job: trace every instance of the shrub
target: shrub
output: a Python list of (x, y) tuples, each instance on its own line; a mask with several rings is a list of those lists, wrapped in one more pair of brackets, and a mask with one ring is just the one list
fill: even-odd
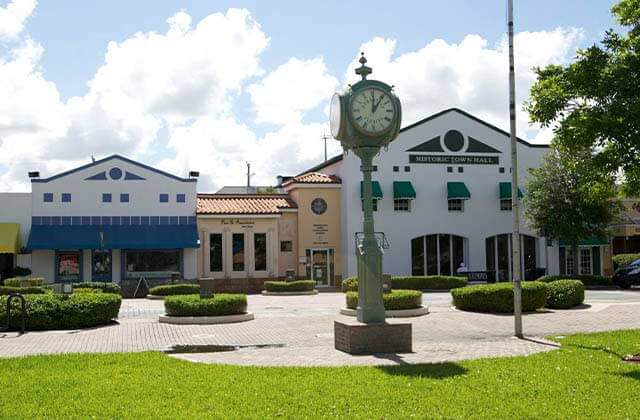
[(16, 277), (20, 277), (27, 276), (31, 275), (32, 273), (31, 269), (23, 267), (17, 266), (13, 269), (13, 271), (12, 275)]
[[(385, 294), (384, 293), (383, 298), (385, 310), (393, 310), (412, 309), (419, 308), (422, 304), (422, 292), (414, 290), (403, 290), (397, 289)], [(346, 298), (346, 307), (352, 309), (356, 309), (358, 301), (358, 293), (354, 291), (348, 291), (345, 296)]]
[(38, 277), (15, 277), (13, 278), (8, 278), (4, 280), (5, 286), (16, 287), (36, 287), (44, 285), (44, 278)]
[(166, 315), (179, 317), (184, 316), (217, 316), (241, 314), (246, 313), (247, 307), (247, 297), (243, 294), (215, 294), (214, 297), (201, 299), (199, 295), (182, 295), (168, 296), (164, 301)]
[[(454, 276), (435, 276), (391, 276), (391, 283), (392, 289), (415, 290), (448, 290), (468, 285), (466, 277)], [(342, 292), (358, 290), (358, 277), (351, 277), (342, 281)]]
[(264, 286), (266, 291), (271, 292), (295, 292), (310, 291), (314, 290), (316, 283), (312, 280), (300, 280), (291, 282), (281, 281), (268, 281), (264, 282)]
[(73, 291), (73, 293), (99, 293), (103, 292), (99, 289), (93, 288), (74, 288)]
[[(90, 327), (107, 324), (117, 317), (121, 303), (121, 298), (118, 294), (104, 293), (87, 293), (73, 294), (69, 296), (52, 294), (30, 295), (25, 296), (26, 302), (26, 330), (73, 329)], [(16, 300), (12, 300), (11, 328), (19, 328), (21, 323), (20, 310), (20, 303)], [(0, 322), (4, 324), (6, 320), (6, 297), (0, 295)]]
[(563, 279), (554, 281), (547, 284), (548, 290), (546, 306), (550, 308), (563, 309), (571, 308), (583, 304), (585, 293), (584, 285), (581, 281), (573, 279)]
[(4, 286), (0, 286), (0, 295), (7, 295), (11, 293), (20, 293), (25, 295), (28, 294), (41, 294), (50, 293), (51, 289), (44, 287), (38, 287), (34, 286), (28, 287), (20, 287)]
[(149, 289), (149, 294), (159, 296), (185, 295), (200, 294), (200, 288), (198, 284), (178, 283), (180, 284), (169, 284), (156, 286)]
[(400, 276), (392, 277), (392, 289), (399, 289), (424, 290), (448, 290), (466, 286), (467, 285), (467, 281), (466, 277), (452, 276), (437, 276)]
[(615, 255), (612, 257), (614, 268), (615, 269), (619, 268), (620, 267), (625, 266), (638, 259), (640, 259), (640, 253), (630, 253), (626, 254), (619, 254)]
[(341, 287), (343, 292), (354, 291), (358, 292), (358, 278), (356, 277), (350, 277), (345, 279), (344, 280), (343, 278)]
[[(513, 283), (499, 283), (495, 284), (477, 285), (454, 289), (451, 292), (453, 299), (453, 303), (458, 309), (478, 312), (501, 313), (512, 313), (514, 309), (513, 287)], [(547, 284), (533, 281), (533, 282), (522, 282), (522, 311), (534, 311), (545, 306), (547, 295)]]
[(87, 288), (98, 289), (105, 293), (112, 293), (121, 295), (122, 294), (120, 285), (110, 282), (81, 282), (77, 283), (73, 283), (74, 292), (76, 288)]
[(537, 281), (541, 281), (547, 283), (554, 282), (559, 280), (570, 279), (580, 280), (585, 286), (612, 286), (613, 284), (612, 279), (609, 277), (600, 276), (596, 275), (556, 275), (554, 276), (545, 276), (538, 279)]

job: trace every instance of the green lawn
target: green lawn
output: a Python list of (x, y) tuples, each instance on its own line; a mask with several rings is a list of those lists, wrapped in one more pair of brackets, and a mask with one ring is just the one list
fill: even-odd
[(576, 335), (562, 339), (563, 349), (527, 357), (482, 360), (431, 365), (391, 367), (305, 368), (255, 368), (194, 364), (177, 360), (159, 353), (41, 356), (0, 360), (0, 418), (198, 418), (288, 418), (350, 417), (378, 419), (383, 418), (436, 417), (461, 418), (638, 418), (640, 414), (640, 366), (620, 362), (621, 355), (640, 352), (640, 329), (588, 335)]

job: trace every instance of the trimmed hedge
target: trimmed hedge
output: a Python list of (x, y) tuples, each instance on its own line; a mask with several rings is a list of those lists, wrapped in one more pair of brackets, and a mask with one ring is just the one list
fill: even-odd
[(105, 293), (110, 293), (122, 295), (122, 293), (120, 285), (115, 283), (109, 282), (81, 282), (77, 283), (73, 283), (72, 285), (74, 289), (79, 288), (87, 288), (98, 289)]
[(614, 269), (628, 265), (634, 261), (638, 259), (640, 259), (640, 253), (629, 253), (627, 254), (618, 254), (613, 256), (612, 259), (614, 267)]
[(28, 276), (32, 274), (32, 273), (31, 269), (23, 267), (17, 266), (13, 269), (12, 275), (16, 277)]
[(269, 292), (297, 292), (310, 291), (314, 290), (316, 283), (312, 280), (299, 280), (295, 281), (288, 282), (284, 281), (265, 281), (264, 284), (265, 290)]
[(44, 285), (44, 278), (38, 277), (15, 277), (13, 278), (8, 278), (4, 280), (4, 285), (11, 287), (36, 287)]
[(101, 293), (103, 292), (99, 289), (93, 288), (74, 288), (73, 291), (73, 293)]
[[(392, 289), (411, 290), (449, 290), (466, 286), (468, 283), (466, 277), (454, 276), (440, 276), (434, 275), (432, 276), (391, 276), (391, 283)], [(358, 277), (350, 277), (342, 281), (342, 292), (358, 291)]]
[[(80, 293), (67, 296), (52, 294), (30, 295), (25, 296), (26, 302), (26, 330), (32, 330), (74, 329), (90, 327), (108, 324), (118, 316), (122, 298), (118, 294), (104, 293)], [(12, 300), (12, 310), (11, 327), (15, 329), (19, 328), (21, 323), (20, 310), (20, 303), (16, 300)], [(6, 323), (6, 297), (0, 295), (0, 324)]]
[(164, 301), (165, 311), (168, 316), (182, 317), (183, 316), (218, 316), (242, 314), (246, 313), (247, 309), (247, 296), (243, 294), (225, 294), (219, 293), (210, 298), (201, 299), (199, 295), (182, 295), (168, 296)]
[(536, 280), (542, 282), (549, 283), (554, 282), (559, 280), (572, 279), (581, 281), (585, 286), (613, 286), (612, 278), (608, 277), (601, 276), (595, 275), (568, 275), (563, 275), (545, 276)]
[(184, 295), (200, 294), (200, 287), (198, 284), (184, 283), (180, 283), (178, 284), (169, 284), (156, 286), (149, 289), (149, 295), (161, 296)]
[[(395, 289), (388, 293), (383, 294), (383, 298), (385, 310), (393, 310), (414, 309), (422, 306), (422, 292), (415, 290), (405, 290)], [(358, 302), (358, 293), (354, 291), (348, 291), (345, 295), (347, 308), (356, 309)]]
[(563, 279), (554, 281), (547, 284), (548, 290), (546, 305), (547, 307), (557, 309), (568, 309), (580, 305), (584, 302), (585, 292), (584, 284), (581, 281), (573, 279)]
[(0, 286), (0, 295), (7, 295), (11, 293), (20, 293), (25, 295), (28, 294), (41, 294), (50, 293), (53, 291), (49, 288), (45, 287), (38, 287), (34, 286), (30, 287), (20, 287), (4, 286)]
[[(500, 313), (513, 313), (514, 308), (513, 283), (499, 283), (497, 284), (488, 284), (468, 286), (451, 290), (453, 303), (458, 309), (477, 312)], [(545, 306), (548, 288), (547, 283), (532, 281), (532, 282), (522, 282), (522, 310), (526, 312), (534, 311)]]

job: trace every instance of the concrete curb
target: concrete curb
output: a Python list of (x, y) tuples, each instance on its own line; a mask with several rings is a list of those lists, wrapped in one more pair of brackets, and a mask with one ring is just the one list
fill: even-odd
[(146, 299), (155, 300), (165, 300), (163, 299), (167, 296), (155, 295), (148, 294), (147, 296), (146, 294)]
[(159, 322), (161, 323), (187, 325), (192, 324), (221, 324), (241, 322), (249, 321), (255, 318), (253, 313), (249, 312), (244, 314), (220, 316), (211, 316), (179, 317), (163, 315), (159, 317)]
[[(397, 318), (414, 317), (421, 316), (425, 315), (429, 313), (429, 307), (422, 306), (414, 309), (396, 310), (389, 310), (385, 311), (386, 317), (393, 318)], [(340, 308), (340, 314), (348, 316), (356, 316), (358, 312), (354, 309), (346, 308)]]
[(270, 292), (265, 290), (260, 293), (265, 296), (297, 296), (312, 295), (316, 295), (319, 293), (318, 290), (313, 289), (315, 290), (310, 291), (306, 291), (284, 292)]

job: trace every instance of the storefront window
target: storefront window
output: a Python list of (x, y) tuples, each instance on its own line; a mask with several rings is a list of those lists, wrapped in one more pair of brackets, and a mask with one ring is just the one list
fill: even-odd
[(244, 271), (245, 267), (244, 258), (245, 254), (244, 233), (234, 233), (232, 236), (232, 264), (233, 271)]
[(222, 234), (220, 233), (210, 234), (210, 272), (219, 272), (223, 271)]
[(440, 275), (451, 275), (451, 259), (450, 246), (449, 235), (439, 234), (439, 257), (440, 271)]
[(426, 238), (427, 267), (427, 275), (438, 275), (438, 262), (437, 243), (438, 235), (436, 234), (434, 235), (427, 235)]
[(132, 278), (141, 277), (168, 277), (173, 273), (180, 273), (180, 250), (162, 250), (160, 251), (125, 251), (126, 277)]
[(456, 235), (442, 234), (433, 234), (412, 239), (411, 244), (411, 253), (412, 275), (451, 275), (452, 271), (452, 266), (454, 272), (464, 260), (464, 238)]
[(112, 271), (112, 259), (110, 250), (94, 250), (92, 257), (92, 279), (95, 281), (111, 281), (112, 277), (111, 275)]
[(417, 276), (421, 276), (425, 274), (425, 270), (424, 249), (424, 237), (421, 237), (412, 239), (411, 244), (412, 270), (412, 275)]
[(267, 271), (267, 245), (266, 234), (262, 233), (254, 233), (254, 267), (255, 271)]
[(589, 275), (592, 274), (591, 263), (591, 248), (581, 248), (580, 251), (580, 274), (585, 274)]
[[(512, 249), (513, 243), (511, 234), (502, 234), (486, 238), (485, 242), (486, 260), (486, 271), (493, 271), (495, 268), (495, 262), (497, 259), (498, 277), (498, 281), (508, 281), (511, 279), (513, 270)], [(522, 268), (521, 277), (526, 280), (535, 280), (539, 275), (537, 268), (537, 261), (536, 238), (532, 236), (525, 235), (521, 235), (522, 241), (521, 257), (522, 259), (521, 270)]]
[(80, 252), (61, 252), (56, 255), (56, 267), (57, 273), (56, 279), (60, 282), (72, 282), (81, 280), (81, 275)]

